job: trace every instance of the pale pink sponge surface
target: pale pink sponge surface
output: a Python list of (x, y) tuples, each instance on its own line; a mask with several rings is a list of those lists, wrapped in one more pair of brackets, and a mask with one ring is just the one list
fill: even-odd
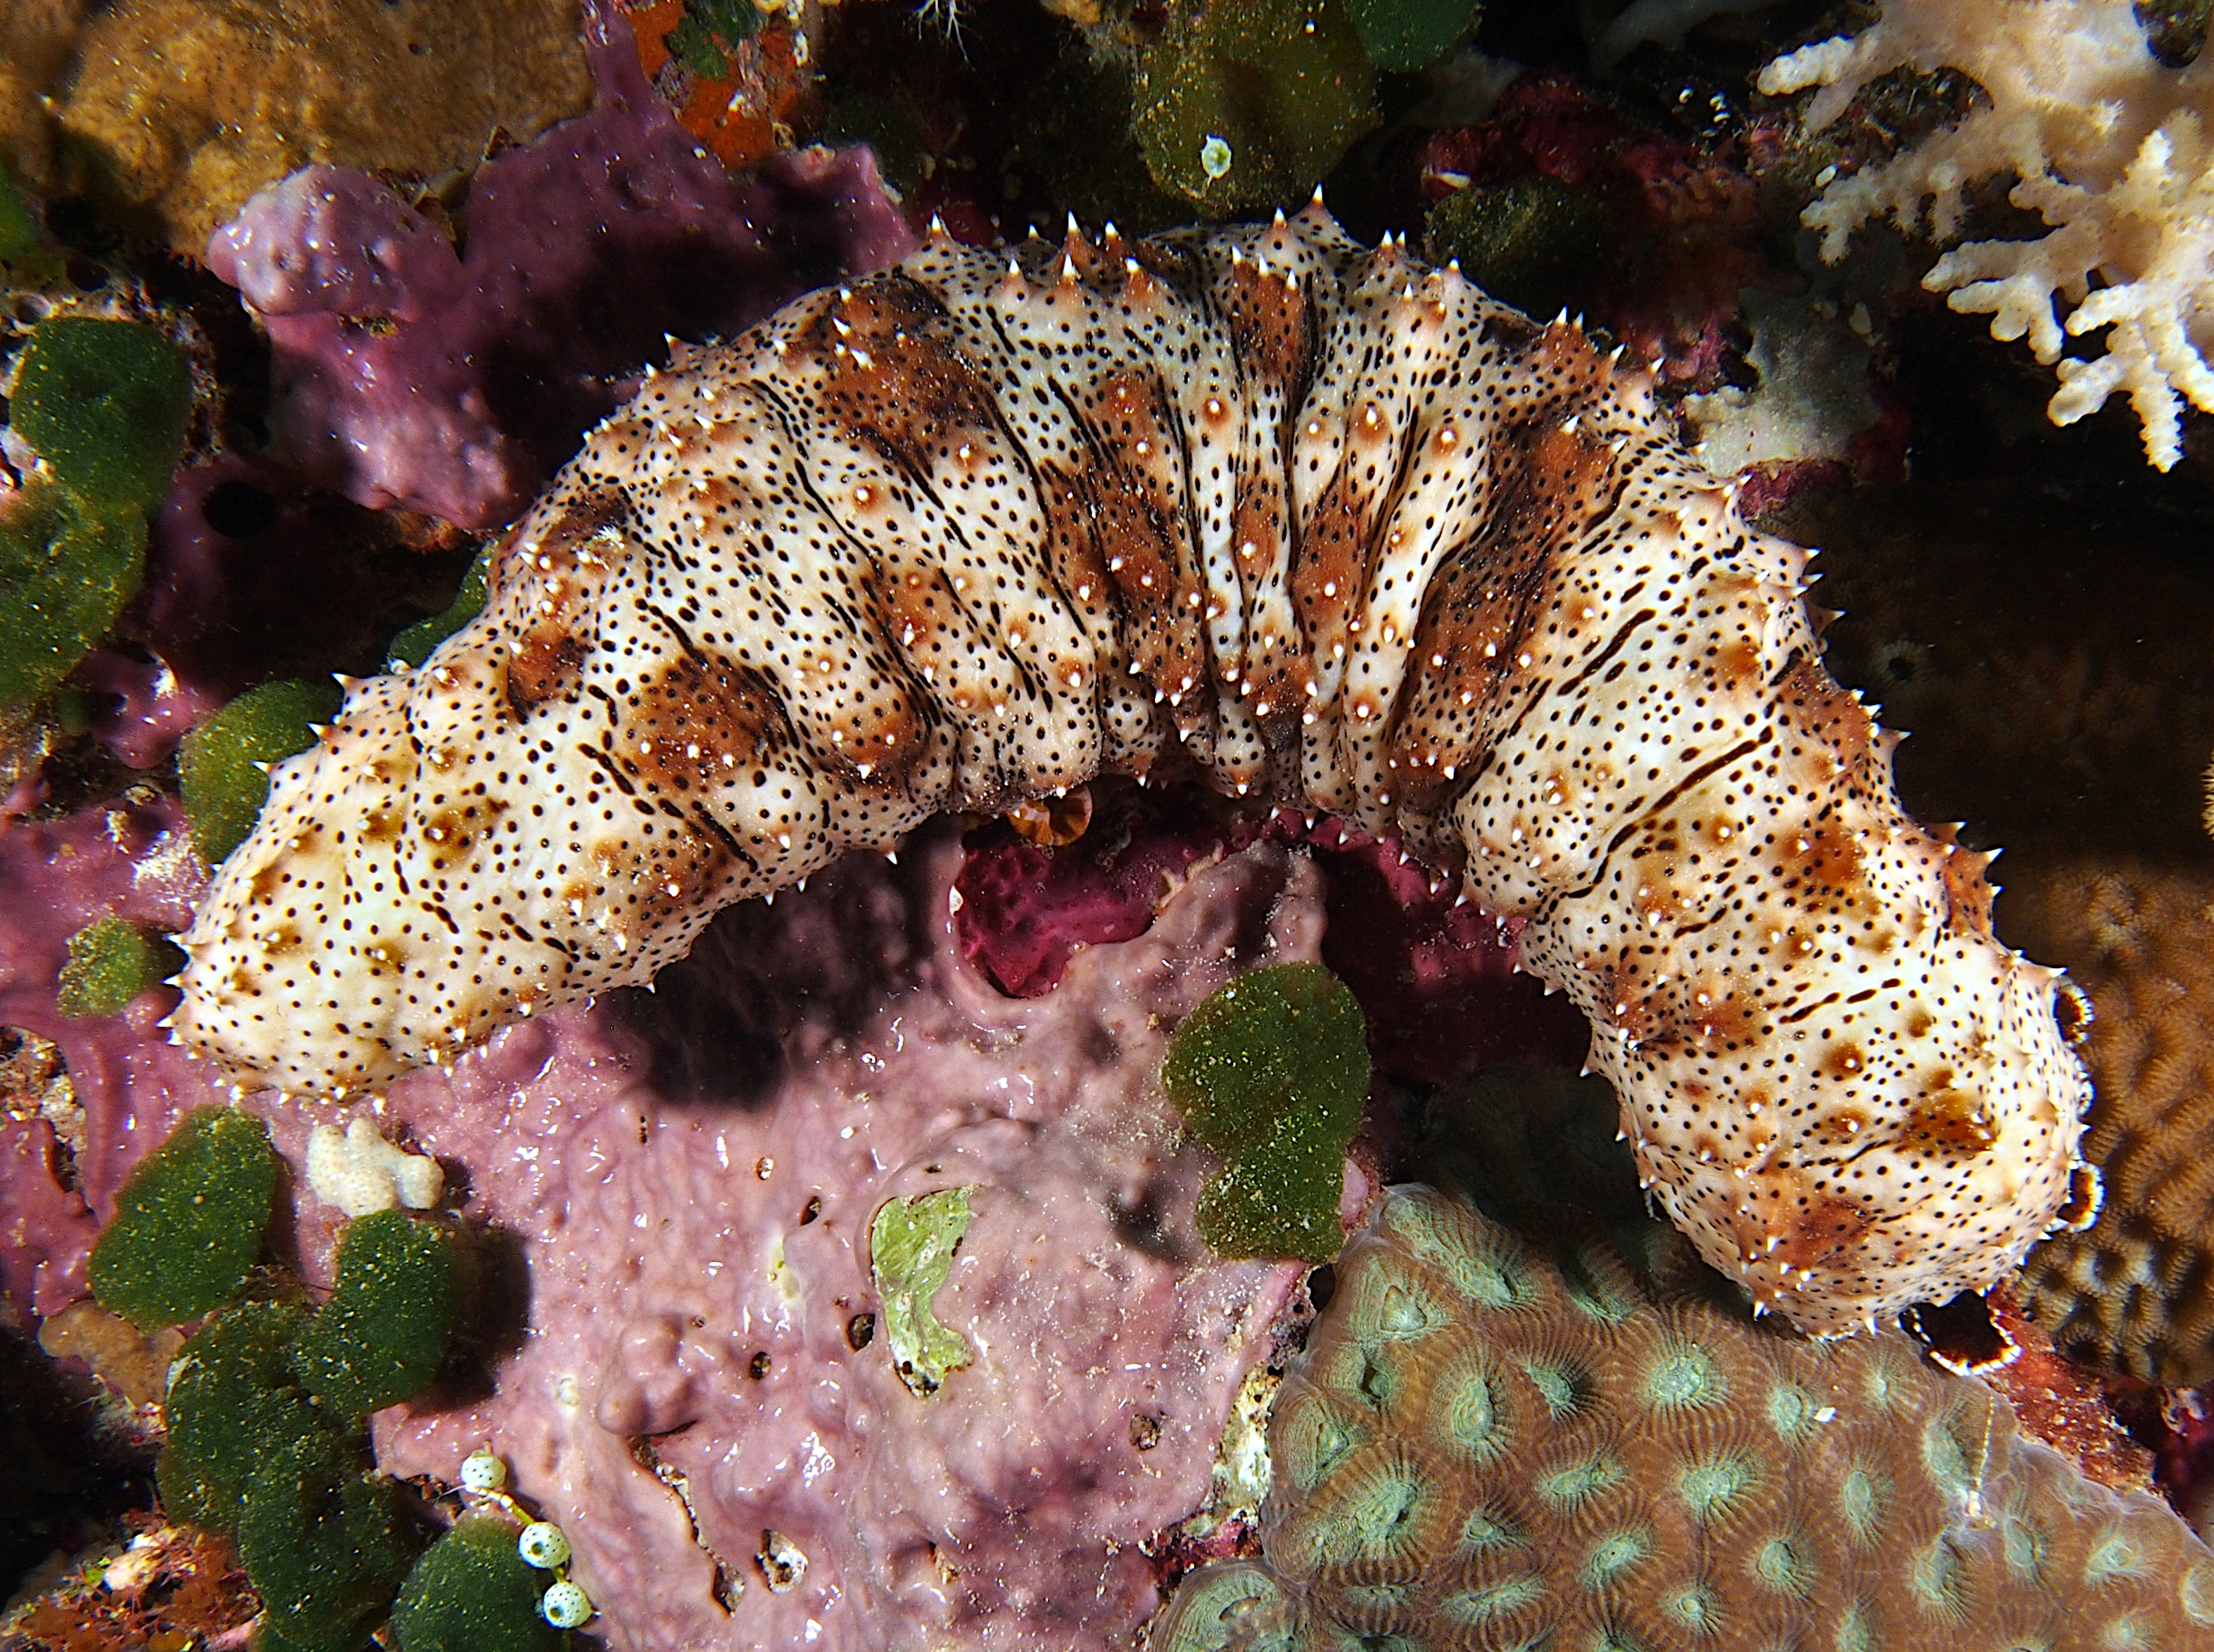
[[(719, 927), (658, 997), (515, 1027), (443, 1074), (420, 1073), (392, 1087), (378, 1124), (468, 1172), (467, 1216), (517, 1247), (528, 1275), (527, 1323), (487, 1396), (436, 1393), (376, 1418), (379, 1465), (449, 1482), (480, 1444), (506, 1459), (517, 1489), (568, 1534), (611, 1648), (1092, 1648), (1120, 1643), (1158, 1606), (1154, 1564), (1138, 1546), (1201, 1506), (1232, 1399), (1298, 1283), (1303, 1264), (1219, 1262), (1198, 1240), (1191, 1213), (1213, 1158), (1189, 1143), (1154, 1081), (1170, 1031), (1200, 999), (1248, 966), (1314, 958), (1323, 930), (1324, 881), (1309, 859), (1269, 844), (1195, 872), (1143, 936), (1084, 951), (1047, 997), (1007, 1001), (958, 956), (949, 895), (960, 851), (944, 832), (898, 865), (851, 860), (801, 897)], [(972, 1216), (932, 1310), (974, 1353), (926, 1399), (902, 1383), (870, 1266), (870, 1222), (887, 1198), (967, 1186)], [(309, 1129), (343, 1113), (310, 1101), (269, 1111), (278, 1146), (296, 1160)], [(302, 1243), (312, 1269), (336, 1217), (303, 1204)], [(768, 1534), (804, 1568), (781, 1588), (759, 1561)]]
[(1981, 862), (1904, 817), (1891, 787), (1889, 740), (1824, 671), (1801, 598), (1806, 552), (1747, 528), (1731, 492), (1679, 450), (1648, 393), (1566, 326), (1542, 328), (1396, 247), (1356, 247), (1318, 208), (1278, 226), (983, 253), (940, 237), (887, 275), (803, 299), (730, 345), (689, 354), (599, 430), (501, 549), (486, 611), (415, 672), (360, 683), (318, 747), (280, 767), (257, 832), (223, 868), (190, 933), (180, 1035), (285, 1089), (341, 1094), (459, 1053), (516, 1016), (654, 975), (728, 902), (775, 890), (949, 808), (992, 810), (1107, 772), (1201, 777), (1226, 792), (1330, 811), (1459, 874), (1477, 905), (1520, 924), (1520, 958), (1581, 1008), (1653, 1195), (1708, 1258), (1811, 1332), (1841, 1334), (1912, 1301), (1991, 1283), (2052, 1223), (2070, 1192), (2086, 1082), (2053, 1015), (2054, 978), (1993, 938)]

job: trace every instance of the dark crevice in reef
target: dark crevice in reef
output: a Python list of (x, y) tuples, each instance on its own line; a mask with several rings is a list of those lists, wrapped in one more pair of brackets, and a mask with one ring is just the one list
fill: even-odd
[(106, 1522), (150, 1502), (151, 1496), (151, 1454), (132, 1444), (120, 1427), (119, 1405), (95, 1379), (61, 1368), (18, 1332), (0, 1329), (0, 1600), (13, 1594), (27, 1573), (60, 1549), (74, 1548), (99, 1535)]
[(786, 1036), (805, 1020), (835, 1038), (857, 1033), (889, 997), (910, 984), (930, 949), (920, 905), (901, 893), (921, 856), (898, 866), (874, 855), (852, 855), (810, 880), (815, 899), (742, 902), (719, 915), (684, 960), (661, 971), (651, 989), (623, 989), (605, 998), (619, 1022), (639, 1041), (650, 1080), (658, 1094), (683, 1102), (752, 1108), (774, 1096), (784, 1076)]

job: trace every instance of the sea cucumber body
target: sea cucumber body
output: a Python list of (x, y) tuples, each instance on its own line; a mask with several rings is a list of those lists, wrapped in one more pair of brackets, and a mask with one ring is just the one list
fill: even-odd
[(2069, 1192), (2086, 1083), (2054, 1018), (2054, 977), (1994, 940), (1981, 860), (1906, 820), (1893, 796), (1887, 736), (1826, 674), (1800, 597), (1805, 552), (1746, 528), (1730, 493), (1669, 438), (1645, 387), (1563, 324), (1544, 328), (1393, 247), (1359, 249), (1318, 208), (1275, 226), (985, 253), (940, 238), (888, 275), (800, 301), (731, 344), (689, 353), (599, 430), (502, 548), (485, 612), (416, 671), (359, 683), (318, 747), (279, 767), (256, 832), (223, 866), (190, 935), (179, 1035), (268, 1082), (336, 1094), (457, 1053), (515, 1015), (653, 976), (724, 904), (774, 890), (947, 808), (994, 809), (1104, 773), (1200, 774), (1226, 791), (1335, 811), (1370, 831), (1394, 828), (1490, 911), (1524, 917), (1523, 960), (1585, 1010), (1644, 1177), (1704, 1254), (1812, 1332), (1838, 1334), (1915, 1300), (1990, 1283), (2047, 1228)]

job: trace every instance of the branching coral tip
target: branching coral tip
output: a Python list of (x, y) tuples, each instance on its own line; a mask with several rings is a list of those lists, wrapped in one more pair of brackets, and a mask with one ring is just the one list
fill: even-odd
[(565, 1580), (554, 1583), (547, 1590), (541, 1602), (541, 1611), (547, 1621), (558, 1630), (570, 1630), (580, 1627), (591, 1618), (595, 1610), (585, 1591), (574, 1582)]
[(518, 1538), (517, 1549), (523, 1559), (534, 1568), (544, 1570), (556, 1570), (567, 1563), (571, 1553), (570, 1544), (560, 1527), (551, 1521), (539, 1521), (526, 1526)]
[(480, 1448), (464, 1460), (461, 1469), (461, 1484), (467, 1491), (481, 1494), (497, 1491), (505, 1484), (506, 1471), (504, 1462), (490, 1450)]

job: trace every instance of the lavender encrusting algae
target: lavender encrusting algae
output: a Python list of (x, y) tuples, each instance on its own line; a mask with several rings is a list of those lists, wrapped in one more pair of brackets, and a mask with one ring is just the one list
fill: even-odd
[[(939, 832), (899, 863), (852, 859), (800, 893), (733, 915), (651, 997), (629, 993), (511, 1028), (445, 1073), (419, 1073), (389, 1089), (377, 1125), (468, 1173), (467, 1213), (528, 1270), (528, 1311), (489, 1394), (433, 1394), (376, 1419), (380, 1466), (450, 1482), (480, 1443), (507, 1459), (518, 1490), (567, 1533), (609, 1643), (623, 1650), (728, 1646), (1104, 1648), (1120, 1643), (1157, 1606), (1154, 1563), (1138, 1547), (1200, 1507), (1232, 1402), (1299, 1280), (1300, 1264), (1216, 1262), (1196, 1239), (1192, 1207), (1214, 1160), (1187, 1140), (1155, 1080), (1170, 1030), (1206, 994), (1250, 965), (1314, 958), (1322, 931), (1322, 877), (1308, 856), (1265, 844), (1196, 872), (1143, 936), (1086, 948), (1046, 997), (1007, 1001), (960, 956), (950, 896), (960, 851)], [(973, 1214), (932, 1311), (973, 1353), (926, 1398), (900, 1378), (867, 1254), (872, 1217), (887, 1200), (965, 1187)], [(346, 1110), (303, 1100), (267, 1112), (278, 1148), (297, 1163), (310, 1129)], [(299, 1238), (311, 1275), (322, 1266), (337, 1214), (303, 1200)]]
[(345, 168), (311, 166), (262, 191), (208, 240), (206, 261), (262, 321), (272, 346), (276, 450), (309, 478), (370, 507), (398, 505), (480, 528), (508, 520), (574, 446), (578, 433), (621, 400), (640, 364), (666, 353), (664, 337), (733, 332), (820, 282), (883, 266), (915, 244), (865, 148), (785, 153), (745, 177), (732, 177), (683, 130), (644, 80), (628, 27), (616, 14), (591, 10), (586, 44), (600, 91), (596, 108), (482, 164), (469, 183), (466, 250), (378, 178)]

